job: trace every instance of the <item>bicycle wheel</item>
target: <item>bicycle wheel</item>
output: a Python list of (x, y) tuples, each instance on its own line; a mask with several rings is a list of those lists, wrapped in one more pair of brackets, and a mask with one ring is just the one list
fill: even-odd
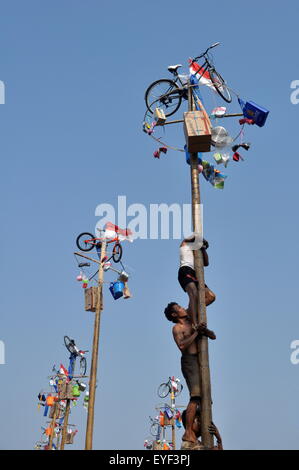
[(150, 434), (155, 437), (157, 436), (159, 428), (159, 424), (157, 423), (153, 423), (151, 426), (150, 430)]
[(213, 68), (209, 70), (209, 72), (210, 76), (216, 90), (219, 95), (228, 103), (232, 102), (232, 98), (228, 89), (226, 83), (219, 73), (214, 69)]
[(80, 375), (84, 375), (83, 376), (86, 374), (87, 366), (87, 362), (85, 357), (82, 357), (80, 360)]
[(159, 386), (158, 391), (158, 396), (162, 398), (165, 398), (170, 392), (170, 388), (168, 384), (169, 383), (163, 383)]
[(117, 263), (121, 260), (122, 256), (122, 247), (120, 243), (115, 243), (114, 248), (113, 246), (112, 257), (114, 262)]
[(177, 388), (174, 392), (175, 397), (179, 395), (182, 391), (183, 387), (183, 386), (180, 382), (177, 384)]
[(95, 244), (94, 242), (88, 241), (87, 240), (95, 239), (95, 237), (93, 234), (85, 232), (86, 233), (82, 233), (77, 237), (76, 242), (76, 244), (79, 249), (79, 250), (87, 252), (87, 251), (91, 251), (94, 248)]
[(152, 83), (148, 88), (145, 93), (145, 99), (146, 105), (149, 111), (153, 114), (156, 107), (162, 108), (164, 112), (166, 117), (170, 116), (176, 112), (179, 108), (181, 104), (182, 98), (181, 94), (177, 93), (169, 95), (170, 92), (180, 89), (177, 85), (173, 80), (167, 79), (161, 79)]
[(76, 352), (74, 345), (74, 341), (69, 338), (68, 336), (64, 336), (64, 342), (66, 347), (71, 354), (75, 354)]

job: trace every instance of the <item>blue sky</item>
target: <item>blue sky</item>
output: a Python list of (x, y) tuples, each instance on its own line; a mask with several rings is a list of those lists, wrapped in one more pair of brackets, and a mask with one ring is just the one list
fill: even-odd
[[(76, 236), (83, 231), (93, 231), (98, 219), (94, 211), (100, 203), (117, 204), (118, 195), (126, 195), (128, 204), (190, 203), (189, 170), (181, 153), (170, 150), (160, 161), (151, 157), (156, 144), (140, 130), (145, 110), (144, 91), (153, 80), (168, 77), (167, 65), (179, 63), (187, 65), (188, 56), (195, 56), (216, 40), (222, 43), (213, 53), (218, 70), (240, 95), (271, 109), (265, 128), (246, 127), (245, 139), (253, 144), (244, 162), (228, 164), (225, 191), (218, 191), (201, 179), (205, 237), (209, 240), (210, 265), (206, 270), (206, 282), (217, 293), (217, 300), (208, 310), (209, 327), (217, 333), (217, 340), (209, 345), (213, 401), (213, 419), (220, 429), (225, 449), (298, 449), (298, 367), (290, 363), (290, 342), (299, 338), (297, 295), (297, 144), (299, 106), (290, 103), (290, 82), (298, 79), (297, 28), (297, 4), (293, 1), (273, 7), (272, 1), (243, 3), (235, 1), (198, 4), (183, 7), (181, 2), (114, 2), (106, 5), (98, 1), (28, 2), (2, 1), (0, 19), (0, 78), (6, 85), (6, 104), (0, 106), (1, 131), (0, 148), (2, 159), (0, 207), (3, 221), (1, 234), (2, 284), (0, 339), (5, 343), (6, 365), (0, 365), (2, 387), (0, 449), (32, 449), (46, 420), (37, 409), (37, 394), (42, 388), (47, 389), (47, 377), (54, 363), (68, 363), (62, 337), (66, 334), (75, 338), (82, 348), (91, 349), (94, 314), (84, 311), (82, 289), (75, 279), (78, 272), (73, 256)], [(143, 239), (124, 245), (124, 261), (132, 270), (130, 286), (134, 296), (131, 300), (113, 300), (106, 287), (105, 308), (102, 314), (94, 441), (94, 449), (141, 449), (149, 431), (148, 415), (155, 415), (158, 385), (171, 375), (180, 376), (180, 354), (171, 337), (171, 324), (164, 319), (163, 309), (172, 299), (187, 306), (187, 298), (177, 282), (179, 240)], [(73, 449), (83, 449), (86, 417), (82, 402), (72, 410), (71, 420), (79, 429)], [(184, 146), (183, 129), (177, 127), (164, 134), (170, 144)], [(213, 103), (208, 90), (202, 90), (207, 107)], [(232, 134), (239, 130), (237, 121), (227, 124)], [(185, 386), (179, 404), (189, 402)], [(236, 99), (227, 109), (238, 112)]]

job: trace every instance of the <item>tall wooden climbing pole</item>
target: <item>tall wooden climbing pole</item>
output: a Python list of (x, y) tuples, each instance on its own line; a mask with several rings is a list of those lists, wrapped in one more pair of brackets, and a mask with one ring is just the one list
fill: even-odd
[[(200, 373), (201, 391), (201, 420), (202, 442), (207, 449), (212, 448), (214, 444), (214, 440), (208, 429), (212, 419), (211, 390), (208, 344), (208, 338), (205, 336), (201, 336), (198, 341), (198, 357)], [(190, 153), (192, 201), (192, 210), (193, 232), (199, 233), (201, 240), (203, 237), (203, 232), (201, 206), (199, 177), (198, 168), (198, 153)], [(198, 282), (198, 323), (204, 322), (207, 323), (206, 307), (205, 300), (205, 292), (204, 269), (203, 258), (201, 250), (197, 250), (193, 252), (194, 254), (194, 266)], [(191, 88), (189, 86), (188, 101), (188, 107), (189, 111), (194, 111), (194, 101)]]
[(103, 284), (104, 276), (103, 263), (101, 262), (104, 258), (106, 253), (106, 240), (104, 239), (101, 246), (101, 258), (99, 266), (98, 283), (98, 290), (97, 303), (95, 315), (94, 332), (93, 343), (92, 358), (90, 374), (89, 391), (89, 397), (88, 412), (86, 433), (85, 450), (91, 450), (93, 441), (94, 417), (94, 411), (96, 388), (97, 369), (98, 363), (99, 340), (100, 330), (100, 323), (101, 313), (103, 308), (103, 304), (102, 300), (103, 296)]

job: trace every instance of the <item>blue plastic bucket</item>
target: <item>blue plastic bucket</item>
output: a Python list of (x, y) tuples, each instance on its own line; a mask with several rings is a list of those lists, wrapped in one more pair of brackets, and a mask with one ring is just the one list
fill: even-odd
[(111, 281), (109, 289), (111, 293), (111, 294), (113, 297), (114, 298), (113, 284)]
[(123, 294), (124, 287), (125, 287), (123, 282), (119, 281), (115, 281), (117, 282), (114, 282), (113, 286), (114, 298), (117, 299), (124, 295)]
[(124, 283), (119, 281), (117, 281), (113, 283), (110, 283), (110, 285), (109, 289), (111, 293), (115, 300), (123, 296)]

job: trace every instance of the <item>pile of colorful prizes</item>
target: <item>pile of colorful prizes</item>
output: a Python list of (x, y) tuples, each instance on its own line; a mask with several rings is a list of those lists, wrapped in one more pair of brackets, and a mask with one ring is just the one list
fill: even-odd
[[(207, 161), (200, 158), (202, 154), (198, 154), (198, 172), (203, 174), (204, 178), (213, 185), (216, 189), (223, 189), (225, 180), (228, 176), (223, 174)], [(190, 155), (185, 145), (186, 162), (190, 165)], [(224, 163), (225, 160), (221, 160), (221, 163)], [(223, 157), (219, 154), (219, 159)], [(227, 159), (226, 162), (227, 165)]]
[(155, 443), (153, 447), (153, 450), (173, 450), (173, 443), (165, 440), (164, 438), (163, 440), (159, 440), (155, 441)]
[[(50, 438), (60, 439), (64, 423), (65, 412), (67, 403), (70, 400), (73, 405), (75, 405), (82, 392), (85, 392), (83, 407), (87, 410), (89, 397), (89, 393), (86, 389), (87, 385), (79, 380), (71, 376), (69, 371), (61, 363), (60, 366), (59, 371), (56, 371), (54, 376), (49, 380), (49, 384), (52, 390), (51, 392), (40, 391), (38, 394), (38, 410), (42, 405), (44, 408), (43, 416), (50, 419), (48, 426), (43, 428), (43, 436), (45, 436), (46, 440), (42, 440), (36, 443), (35, 448), (37, 450), (50, 450)], [(66, 444), (72, 444), (75, 436), (78, 432), (74, 425), (68, 425), (67, 427)], [(53, 441), (52, 445), (52, 449), (57, 449)], [(55, 369), (55, 365), (52, 370), (54, 373)]]
[(144, 446), (146, 450), (152, 450), (153, 448), (153, 441), (151, 440), (146, 439), (144, 442)]
[(182, 420), (180, 411), (177, 409), (173, 409), (166, 405), (163, 411), (160, 411), (159, 416), (159, 423), (161, 427), (167, 426), (172, 424), (172, 418), (174, 418), (176, 427), (181, 429), (182, 425)]
[[(245, 160), (239, 149), (243, 149), (247, 152), (252, 144), (243, 142), (244, 130), (244, 125), (255, 125), (262, 128), (265, 124), (270, 111), (252, 101), (245, 101), (238, 97), (238, 102), (243, 113), (227, 114), (227, 108), (223, 106), (219, 106), (213, 109), (208, 118), (215, 120), (219, 119), (221, 120), (236, 116), (242, 116), (239, 123), (242, 127), (237, 137), (233, 139), (229, 134), (225, 127), (218, 125), (210, 127), (210, 143), (216, 149), (213, 158), (217, 166), (223, 164), (226, 169), (230, 161), (239, 162)], [(227, 175), (222, 173), (206, 160), (202, 160), (202, 154), (198, 152), (198, 170), (211, 185), (218, 189), (223, 189)], [(203, 111), (202, 106), (202, 99), (198, 84), (198, 80), (195, 73), (190, 70), (190, 82), (193, 86), (192, 91), (196, 109)], [(143, 131), (150, 136), (154, 133), (155, 127), (161, 125), (157, 117), (163, 110), (156, 108), (154, 115), (154, 120), (151, 122), (143, 122)], [(153, 157), (159, 159), (162, 153), (167, 154), (167, 148), (175, 148), (163, 145), (153, 152)], [(190, 155), (185, 144), (184, 148), (187, 162), (190, 165)], [(240, 142), (235, 144), (236, 139), (240, 137)], [(163, 124), (165, 124), (166, 119), (163, 119)], [(232, 149), (233, 154), (229, 155)], [(174, 149), (181, 151), (183, 149)], [(159, 112), (156, 116), (157, 110)]]

